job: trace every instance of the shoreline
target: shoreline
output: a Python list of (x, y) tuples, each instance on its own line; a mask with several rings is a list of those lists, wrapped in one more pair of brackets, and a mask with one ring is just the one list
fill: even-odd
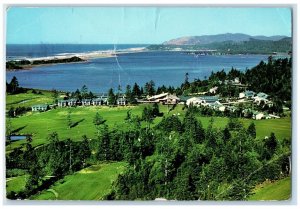
[(6, 60), (6, 62), (10, 62), (17, 61), (26, 60), (31, 62), (31, 63), (35, 61), (56, 61), (68, 59), (75, 57), (82, 59), (81, 61), (69, 62), (60, 62), (54, 63), (56, 62), (50, 63), (32, 64), (18, 65), (18, 66), (23, 68), (21, 69), (7, 69), (5, 70), (10, 72), (13, 71), (31, 70), (31, 69), (36, 67), (53, 65), (62, 64), (68, 64), (81, 63), (88, 62), (89, 60), (101, 58), (111, 58), (116, 57), (121, 54), (125, 54), (138, 53), (149, 51), (144, 47), (140, 47), (142, 48), (134, 48), (127, 50), (123, 50), (115, 51), (111, 50), (105, 51), (98, 51), (82, 53), (66, 53), (60, 54), (53, 56), (43, 57), (31, 58)]

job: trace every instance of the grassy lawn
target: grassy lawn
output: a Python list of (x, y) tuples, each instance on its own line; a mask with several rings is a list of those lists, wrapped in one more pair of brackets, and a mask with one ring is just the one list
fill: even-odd
[(13, 108), (20, 107), (31, 107), (32, 105), (41, 104), (49, 104), (53, 102), (53, 100), (51, 96), (52, 93), (50, 91), (40, 90), (36, 90), (42, 92), (42, 94), (33, 94), (31, 90), (30, 90), (26, 93), (22, 93), (14, 95), (6, 95), (6, 107), (7, 111), (10, 107), (15, 107)]
[(7, 193), (14, 191), (15, 192), (19, 192), (25, 189), (26, 179), (27, 177), (28, 179), (28, 175), (24, 175), (15, 177), (7, 178), (6, 181), (6, 189)]
[(60, 183), (58, 182), (53, 185), (50, 189), (43, 191), (38, 195), (34, 195), (29, 199), (40, 200), (56, 200), (54, 199), (63, 200), (100, 200), (111, 191), (111, 187), (112, 183), (116, 180), (118, 175), (123, 172), (127, 164), (124, 162), (114, 162), (116, 163), (111, 163), (96, 165), (90, 167), (82, 170), (71, 175), (66, 176)]
[[(119, 129), (126, 128), (124, 119), (125, 119), (128, 110), (131, 110), (132, 115), (137, 115), (141, 116), (143, 109), (146, 105), (140, 105), (136, 106), (116, 107), (99, 106), (63, 108), (59, 108), (40, 113), (38, 112), (30, 112), (20, 117), (11, 119), (12, 125), (12, 130), (18, 130), (17, 133), (22, 134), (33, 134), (33, 147), (47, 142), (47, 136), (52, 132), (56, 131), (62, 140), (69, 138), (73, 140), (81, 140), (83, 135), (86, 135), (90, 138), (94, 138), (96, 131), (93, 120), (97, 111), (103, 117), (110, 128), (115, 127)], [(291, 137), (291, 119), (287, 117), (285, 118), (256, 121), (247, 119), (241, 119), (242, 123), (247, 127), (252, 121), (255, 123), (257, 132), (257, 138), (263, 138), (270, 135), (273, 131), (278, 139), (287, 138)], [(228, 122), (228, 118), (222, 117), (214, 117), (214, 126), (220, 128), (224, 128)], [(184, 110), (182, 110), (182, 105), (177, 105), (175, 109), (170, 112), (169, 115), (178, 114), (182, 120), (184, 116)], [(74, 127), (69, 129), (67, 121), (68, 110), (71, 110), (71, 121), (78, 124)], [(198, 118), (206, 129), (212, 117), (198, 117)], [(21, 141), (13, 142), (11, 146), (7, 146), (7, 152), (12, 148), (17, 147), (25, 143), (25, 140)], [(168, 106), (160, 105), (159, 107), (161, 112), (163, 112), (165, 116), (168, 116)], [(160, 122), (162, 118), (158, 116), (151, 125), (154, 126)]]
[[(56, 131), (61, 139), (71, 138), (73, 140), (81, 140), (83, 135), (86, 135), (90, 138), (94, 138), (96, 131), (93, 121), (97, 111), (106, 120), (106, 124), (110, 127), (118, 126), (118, 128), (124, 128), (126, 115), (128, 110), (131, 110), (132, 115), (137, 115), (141, 116), (144, 105), (138, 105), (140, 106), (114, 107), (100, 106), (64, 108), (59, 108), (39, 113), (40, 112), (28, 113), (20, 117), (11, 119), (12, 125), (12, 130), (18, 130), (19, 134), (33, 134), (33, 147), (47, 142), (47, 136), (52, 132)], [(73, 123), (79, 123), (74, 128), (69, 129), (67, 121), (68, 110), (71, 110), (71, 119)], [(25, 140), (21, 141), (13, 142), (11, 146), (13, 148), (25, 143)], [(168, 106), (160, 106), (160, 111), (164, 112), (166, 116), (168, 110)], [(182, 113), (182, 107), (179, 106), (169, 114), (180, 112)], [(162, 119), (158, 118), (154, 122), (153, 126)], [(10, 150), (10, 146), (7, 146), (7, 150)]]
[(263, 183), (263, 184), (256, 187), (253, 192), (254, 192), (254, 194), (250, 196), (248, 200), (288, 200), (291, 196), (291, 179), (292, 178), (288, 177), (275, 182), (273, 182)]

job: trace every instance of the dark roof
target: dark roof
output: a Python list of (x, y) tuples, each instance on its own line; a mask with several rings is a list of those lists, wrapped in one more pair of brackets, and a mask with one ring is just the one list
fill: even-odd
[(193, 96), (179, 96), (181, 102), (182, 101), (186, 101), (191, 98), (193, 98)]
[(39, 104), (37, 105), (33, 105), (32, 108), (36, 108), (34, 107), (41, 108), (46, 108), (50, 105), (44, 104)]
[(101, 98), (96, 98), (92, 99), (92, 101), (103, 101), (103, 99)]
[(122, 97), (120, 98), (118, 98), (117, 101), (126, 101), (126, 99)]
[(204, 100), (208, 103), (213, 103), (219, 100), (219, 97), (215, 96), (203, 96), (198, 98), (202, 99), (200, 100)]

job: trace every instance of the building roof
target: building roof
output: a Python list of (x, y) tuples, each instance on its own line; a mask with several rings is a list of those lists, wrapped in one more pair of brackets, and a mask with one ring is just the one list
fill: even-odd
[(66, 101), (68, 102), (76, 102), (77, 100), (73, 98), (68, 100)]
[(120, 97), (117, 99), (117, 103), (119, 101), (123, 102), (121, 101), (126, 101), (126, 99), (122, 97)]
[(33, 105), (32, 108), (46, 108), (50, 105), (44, 104), (40, 104), (36, 105)]
[(219, 100), (219, 97), (217, 96), (201, 96), (203, 97), (199, 97), (199, 99), (204, 100), (205, 100), (206, 103), (213, 103)]
[(265, 93), (261, 92), (256, 95), (261, 98), (267, 99), (267, 98), (269, 95)]
[(92, 101), (103, 101), (103, 99), (101, 98), (96, 98), (92, 99)]
[(187, 102), (191, 102), (198, 101), (200, 102), (202, 100), (198, 97), (194, 97), (187, 99)]
[(247, 90), (244, 92), (246, 96), (254, 96), (255, 92), (253, 91), (249, 91)]
[(169, 93), (166, 97), (166, 99), (176, 100), (180, 100), (180, 98), (179, 98), (175, 95), (169, 95)]
[(170, 93), (160, 93), (162, 94), (155, 95), (148, 98), (148, 100), (155, 100), (166, 96)]
[(68, 101), (66, 100), (59, 100), (58, 103), (66, 103)]
[(189, 99), (194, 98), (190, 96), (179, 96), (180, 100), (183, 101), (187, 101)]
[(213, 103), (212, 102), (210, 106), (218, 108), (221, 107), (225, 106), (218, 101), (217, 101)]
[(90, 102), (92, 100), (88, 99), (83, 99), (82, 102)]

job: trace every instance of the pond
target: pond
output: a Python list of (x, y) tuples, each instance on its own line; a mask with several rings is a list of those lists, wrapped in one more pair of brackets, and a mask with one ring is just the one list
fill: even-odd
[(17, 141), (26, 139), (28, 137), (25, 135), (11, 135), (10, 138), (11, 141)]

